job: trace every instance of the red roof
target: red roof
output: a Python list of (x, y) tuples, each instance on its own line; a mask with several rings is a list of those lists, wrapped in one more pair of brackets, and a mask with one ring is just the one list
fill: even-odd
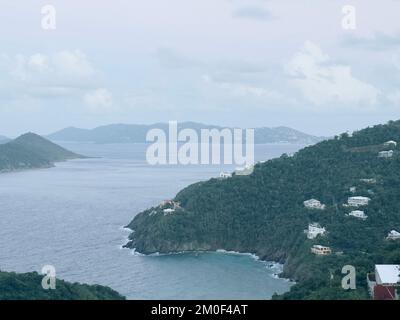
[(374, 300), (394, 300), (396, 296), (396, 288), (392, 286), (389, 286), (375, 285), (374, 290)]

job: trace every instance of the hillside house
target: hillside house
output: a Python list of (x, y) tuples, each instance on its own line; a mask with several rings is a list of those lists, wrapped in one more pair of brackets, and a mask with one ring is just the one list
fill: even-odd
[(370, 198), (362, 196), (356, 196), (354, 197), (349, 197), (348, 200), (348, 205), (351, 206), (355, 207), (364, 206), (368, 205), (371, 200)]
[(350, 187), (349, 190), (351, 193), (355, 193), (357, 189), (357, 188), (353, 186), (354, 187)]
[(323, 235), (326, 233), (326, 229), (322, 227), (317, 223), (311, 223), (313, 224), (309, 224), (308, 229), (304, 232), (307, 233), (307, 238), (310, 239), (314, 239), (319, 235)]
[(182, 207), (180, 207), (180, 202), (177, 202), (173, 200), (165, 200), (161, 202), (160, 207), (166, 207), (174, 209), (178, 209)]
[(370, 184), (374, 184), (378, 181), (374, 178), (363, 178), (365, 179), (360, 179), (361, 182)]
[(395, 147), (397, 146), (397, 142), (392, 140), (390, 140), (386, 142), (385, 141), (384, 146), (389, 147)]
[(398, 289), (400, 285), (400, 265), (375, 265), (375, 272), (367, 275), (367, 280), (370, 294), (374, 300), (399, 300)]
[(230, 178), (232, 177), (232, 174), (227, 172), (221, 172), (219, 177), (223, 179)]
[(319, 245), (315, 245), (311, 248), (311, 252), (317, 255), (330, 255), (332, 252), (331, 248), (329, 247)]
[(351, 216), (364, 220), (365, 220), (369, 217), (364, 213), (366, 212), (359, 210), (356, 210), (352, 211), (347, 215)]
[(252, 165), (247, 165), (244, 167), (239, 167), (235, 169), (235, 174), (239, 176), (245, 175), (249, 175), (253, 172), (254, 168), (254, 166)]
[(390, 151), (382, 151), (378, 153), (378, 157), (381, 158), (389, 158), (393, 157), (393, 155), (394, 151), (392, 150), (388, 150)]
[(321, 202), (315, 199), (311, 199), (303, 202), (304, 206), (309, 209), (325, 210), (325, 205), (323, 204), (321, 204)]
[(172, 214), (175, 212), (175, 209), (167, 208), (169, 209), (165, 209), (163, 210), (164, 216)]
[(395, 231), (397, 230), (393, 230), (389, 232), (387, 238), (385, 239), (390, 240), (399, 240), (400, 238), (400, 232)]

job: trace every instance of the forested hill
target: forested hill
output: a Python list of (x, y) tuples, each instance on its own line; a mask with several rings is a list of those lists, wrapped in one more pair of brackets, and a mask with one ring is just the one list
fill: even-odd
[(56, 289), (44, 290), (41, 285), (43, 277), (35, 272), (20, 274), (12, 272), (0, 272), (0, 300), (121, 300), (125, 298), (115, 291), (107, 287), (98, 285), (90, 285), (75, 283), (71, 283), (57, 279), (56, 282)]
[(71, 159), (84, 158), (84, 156), (76, 154), (61, 147), (33, 133), (27, 133), (5, 144), (0, 144), (0, 172), (37, 168), (44, 168), (53, 166), (55, 162), (63, 161)]
[(0, 135), (0, 144), (5, 143), (9, 141), (10, 141), (10, 139), (4, 136)]
[[(387, 233), (393, 230), (400, 231), (400, 155), (398, 146), (383, 144), (389, 140), (400, 141), (400, 120), (355, 132), (351, 137), (345, 134), (303, 149), (291, 157), (285, 156), (255, 165), (254, 172), (249, 176), (236, 176), (226, 179), (214, 179), (189, 186), (180, 192), (174, 200), (181, 204), (172, 214), (163, 214), (164, 206), (155, 207), (138, 214), (128, 226), (134, 231), (127, 246), (143, 253), (188, 251), (195, 250), (203, 251), (221, 249), (255, 253), (263, 259), (284, 262), (284, 275), (299, 282), (282, 298), (309, 299), (331, 299), (368, 298), (366, 279), (366, 273), (373, 270), (375, 264), (400, 263), (400, 242), (386, 240)], [(349, 211), (357, 209), (344, 206), (350, 196), (365, 196), (371, 198), (369, 205), (361, 209), (369, 216), (365, 221), (348, 215)], [(356, 267), (358, 284), (357, 290), (346, 291), (341, 288), (342, 266), (350, 264)], [(304, 230), (313, 222), (319, 223), (327, 232), (313, 240), (307, 239)], [(329, 256), (317, 256), (311, 253), (310, 248), (317, 244), (331, 247), (333, 253)], [(312, 210), (305, 208), (303, 201), (314, 198), (326, 205), (325, 210)], [(378, 158), (379, 151), (393, 149), (394, 153), (392, 158)]]

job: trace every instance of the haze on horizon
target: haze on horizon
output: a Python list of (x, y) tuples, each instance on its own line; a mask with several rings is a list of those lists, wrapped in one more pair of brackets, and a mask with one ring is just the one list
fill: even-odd
[[(242, 127), (287, 126), (315, 135), (328, 136), (400, 118), (400, 23), (398, 18), (400, 0), (356, 0), (352, 1), (304, 0), (308, 4), (286, 0), (213, 0), (192, 1), (178, 0), (162, 1), (116, 0), (112, 2), (91, 0), (47, 1), (56, 8), (56, 30), (44, 30), (41, 25), (43, 1), (2, 0), (0, 15), (0, 135), (16, 136), (27, 131), (47, 134), (69, 126), (88, 128), (115, 123), (148, 124), (173, 120)], [(356, 8), (356, 29), (344, 29), (342, 25), (344, 4)]]

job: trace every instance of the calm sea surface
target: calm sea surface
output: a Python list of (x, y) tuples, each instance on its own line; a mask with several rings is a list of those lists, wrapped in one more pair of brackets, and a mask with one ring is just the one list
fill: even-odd
[[(146, 145), (142, 144), (113, 144), (107, 145), (68, 143), (61, 143), (64, 147), (82, 154), (100, 158), (75, 160), (57, 164), (55, 168), (0, 174), (0, 270), (22, 272), (41, 270), (42, 266), (50, 264), (55, 266), (58, 277), (71, 281), (108, 285), (131, 299), (269, 299), (274, 292), (281, 293), (289, 289), (290, 283), (275, 276), (279, 268), (245, 255), (218, 253), (140, 256), (127, 249), (121, 249), (129, 233), (121, 227), (128, 224), (137, 213), (175, 195), (179, 190), (192, 183), (217, 176), (221, 170), (233, 170), (235, 166), (149, 166), (145, 160)], [(264, 160), (297, 150), (303, 146), (284, 144), (256, 145), (256, 160)]]

